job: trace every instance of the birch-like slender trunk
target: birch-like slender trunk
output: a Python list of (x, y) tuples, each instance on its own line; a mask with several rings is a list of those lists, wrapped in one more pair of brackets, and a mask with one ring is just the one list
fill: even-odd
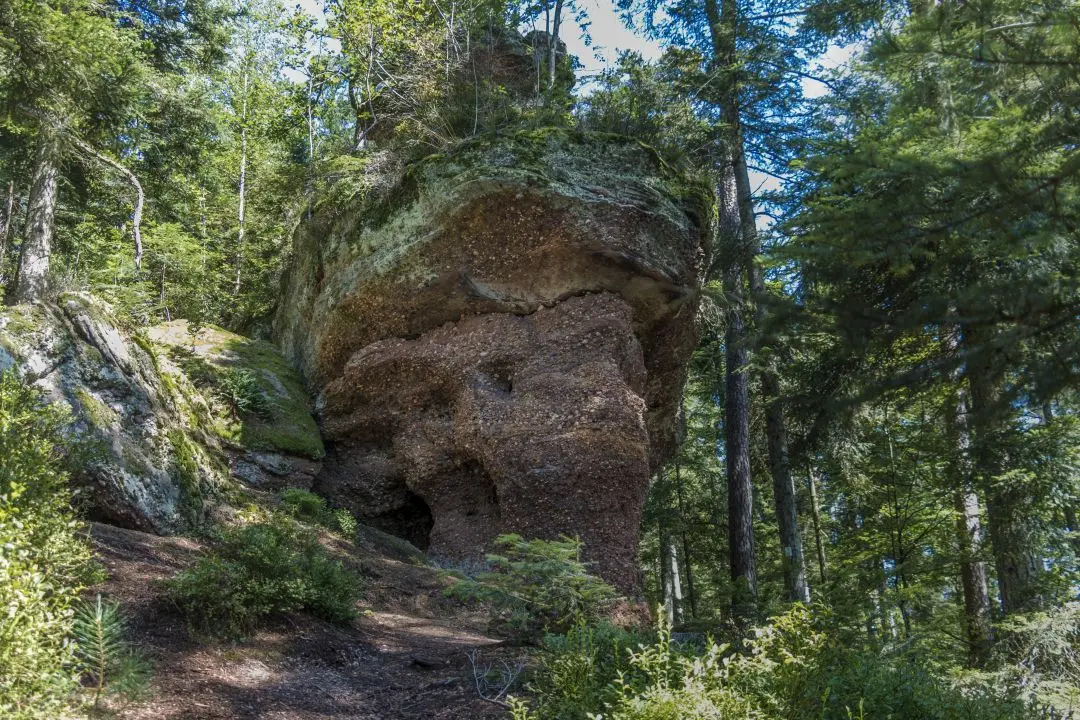
[(808, 472), (808, 480), (810, 493), (812, 521), (814, 527), (816, 551), (819, 571), (819, 581), (824, 585), (827, 581), (827, 567), (820, 510), (820, 504), (817, 491), (817, 473), (812, 464)]
[(244, 247), (246, 199), (247, 138), (248, 110), (248, 90), (249, 76), (246, 68), (244, 69), (242, 79), (241, 141), (241, 152), (239, 172), (238, 226), (237, 243), (235, 259), (235, 279), (233, 294), (239, 296), (241, 289), (242, 268)]
[(8, 240), (14, 208), (14, 180), (9, 180), (6, 193), (6, 199), (3, 216), (0, 220), (0, 281), (3, 280), (3, 271), (8, 249)]

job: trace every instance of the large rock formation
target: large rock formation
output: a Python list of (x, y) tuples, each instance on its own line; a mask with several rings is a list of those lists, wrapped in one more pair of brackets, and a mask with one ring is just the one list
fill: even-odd
[[(165, 534), (179, 532), (199, 526), (232, 497), (238, 480), (257, 486), (295, 484), (311, 486), (322, 452), (321, 438), (309, 412), (308, 397), (294, 369), (270, 346), (214, 328), (189, 329), (184, 322), (165, 324), (140, 334), (123, 329), (106, 304), (86, 294), (66, 293), (54, 303), (0, 308), (0, 371), (13, 370), (44, 389), (50, 400), (69, 410), (73, 449), (82, 459), (76, 478), (89, 492), (92, 516), (115, 524)], [(260, 415), (230, 409), (224, 378), (241, 381), (247, 393), (263, 398)]]
[(407, 537), (435, 555), (478, 556), (499, 531), (532, 536), (580, 535), (605, 577), (632, 590), (640, 515), (650, 471), (670, 452), (685, 363), (696, 341), (694, 319), (713, 206), (710, 189), (664, 163), (649, 147), (621, 138), (552, 130), (475, 141), (410, 167), (402, 180), (378, 193), (367, 178), (341, 184), (357, 194), (334, 193), (299, 230), (274, 330), (285, 354), (303, 370), (319, 394), (318, 408), (328, 452), (316, 489), (371, 523)]

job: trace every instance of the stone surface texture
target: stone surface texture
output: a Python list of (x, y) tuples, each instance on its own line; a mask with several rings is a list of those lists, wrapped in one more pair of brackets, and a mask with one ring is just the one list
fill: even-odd
[[(295, 474), (296, 483), (311, 485), (322, 451), (321, 439), (308, 411), (308, 398), (297, 373), (271, 348), (210, 327), (188, 337), (185, 325), (175, 323), (143, 333), (124, 329), (107, 304), (85, 293), (63, 293), (54, 303), (0, 307), (0, 371), (13, 369), (70, 413), (71, 450), (80, 460), (75, 479), (88, 490), (91, 517), (126, 527), (170, 535), (204, 525), (216, 507), (226, 504), (236, 489), (236, 458), (249, 458), (277, 481)], [(212, 370), (229, 363), (257, 374), (271, 410), (266, 419), (252, 419), (230, 413), (220, 399)], [(188, 345), (177, 352), (181, 329)]]
[(637, 588), (635, 561), (641, 511), (650, 473), (669, 455), (686, 363), (696, 341), (695, 319), (701, 271), (708, 259), (713, 200), (710, 189), (665, 163), (648, 147), (623, 138), (546, 129), (477, 140), (410, 166), (400, 179), (385, 181), (372, 171), (331, 191), (295, 236), (294, 255), (275, 322), (275, 334), (286, 356), (302, 369), (316, 392), (327, 455), (314, 488), (371, 524), (405, 537), (434, 554), (458, 559), (479, 556), (498, 532), (516, 532), (528, 537), (580, 536), (602, 575), (627, 591)]

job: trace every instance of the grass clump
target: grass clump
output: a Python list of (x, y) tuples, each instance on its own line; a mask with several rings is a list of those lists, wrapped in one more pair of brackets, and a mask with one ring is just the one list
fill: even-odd
[(231, 528), (222, 535), (216, 546), (193, 566), (168, 582), (168, 595), (184, 614), (194, 632), (227, 639), (241, 638), (274, 614), (304, 611), (331, 622), (346, 623), (355, 617), (361, 586), (358, 577), (329, 555), (312, 530), (283, 513), (274, 513), (268, 520)]
[(282, 491), (280, 496), (281, 510), (297, 519), (320, 525), (334, 532), (339, 532), (348, 538), (352, 538), (356, 533), (359, 524), (349, 511), (343, 508), (330, 509), (324, 498), (308, 491), (297, 488), (287, 488)]
[(495, 621), (526, 641), (537, 639), (546, 631), (564, 632), (577, 625), (598, 620), (605, 607), (618, 598), (615, 590), (602, 580), (588, 572), (588, 564), (582, 560), (582, 542), (565, 536), (559, 540), (526, 540), (515, 534), (498, 536), (494, 542), (501, 552), (488, 555), (486, 559), (491, 569), (471, 577), (461, 577), (448, 591), (453, 597), (490, 603), (496, 614)]
[(22, 382), (13, 372), (0, 373), (0, 718), (60, 718), (74, 703), (79, 680), (71, 640), (74, 608), (83, 589), (98, 578), (83, 525), (74, 516), (64, 457), (60, 451), (65, 442), (63, 431), (67, 418), (46, 403), (38, 390)]

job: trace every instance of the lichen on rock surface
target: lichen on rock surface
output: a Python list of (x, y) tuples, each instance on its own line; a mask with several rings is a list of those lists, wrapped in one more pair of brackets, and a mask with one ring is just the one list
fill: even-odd
[(202, 525), (216, 506), (228, 501), (235, 488), (237, 458), (252, 456), (279, 472), (271, 475), (278, 484), (311, 484), (322, 452), (321, 439), (308, 410), (308, 396), (295, 372), (271, 346), (210, 328), (194, 338), (212, 339), (187, 352), (212, 371), (228, 363), (264, 379), (259, 391), (271, 398), (269, 415), (249, 423), (243, 418), (228, 418), (210, 386), (202, 385), (174, 362), (179, 334), (187, 326), (175, 323), (141, 332), (121, 327), (108, 305), (86, 293), (64, 293), (53, 303), (0, 308), (0, 371), (13, 369), (28, 381), (42, 387), (51, 401), (66, 408), (71, 416), (71, 447), (83, 459), (74, 478), (89, 490), (92, 516), (118, 525), (167, 534), (185, 531)]
[(275, 321), (275, 333), (286, 356), (305, 372), (319, 395), (319, 412), (329, 452), (316, 488), (373, 524), (407, 537), (436, 555), (477, 556), (498, 532), (514, 531), (527, 536), (581, 535), (603, 574), (628, 590), (636, 585), (634, 562), (641, 509), (649, 475), (670, 452), (685, 364), (696, 341), (695, 317), (701, 271), (707, 261), (713, 203), (709, 187), (666, 163), (651, 149), (631, 139), (555, 129), (479, 138), (408, 167), (398, 184), (342, 202), (323, 202), (297, 232), (293, 258)]

